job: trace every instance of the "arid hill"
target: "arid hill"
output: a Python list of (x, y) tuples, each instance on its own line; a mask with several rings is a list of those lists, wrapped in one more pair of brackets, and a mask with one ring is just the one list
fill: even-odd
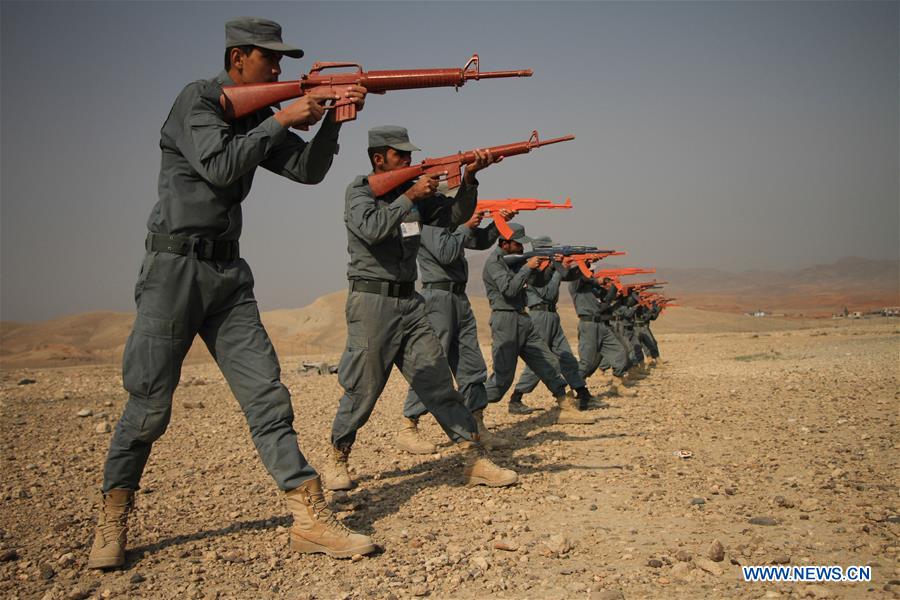
[[(0, 322), (0, 362), (3, 368), (16, 368), (119, 363), (134, 317), (131, 313), (97, 312), (68, 316), (52, 320), (34, 323)], [(330, 356), (340, 353), (345, 343), (346, 329), (344, 314), (345, 290), (321, 297), (306, 307), (263, 312), (262, 318), (280, 356)], [(823, 326), (823, 321), (774, 318), (753, 318), (745, 315), (683, 307), (672, 307), (652, 326), (656, 333), (759, 332)], [(480, 340), (487, 352), (490, 344), (489, 309), (486, 297), (472, 297), (472, 303), (479, 325)], [(577, 320), (571, 305), (565, 298), (560, 307), (560, 313), (571, 340), (576, 340)], [(211, 359), (202, 341), (197, 338), (188, 356), (188, 362), (206, 361)]]

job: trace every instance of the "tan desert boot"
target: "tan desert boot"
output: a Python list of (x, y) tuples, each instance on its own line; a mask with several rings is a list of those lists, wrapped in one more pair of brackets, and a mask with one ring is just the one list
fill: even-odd
[(610, 386), (610, 394), (622, 397), (637, 397), (637, 392), (629, 387), (625, 382), (623, 377), (614, 377), (614, 382)]
[(353, 489), (354, 483), (349, 475), (348, 466), (348, 462), (351, 449), (347, 448), (343, 450), (330, 446), (330, 460), (324, 472), (326, 489), (334, 491)]
[(637, 381), (647, 378), (648, 373), (644, 372), (640, 364), (636, 364), (627, 372), (626, 376), (630, 379)]
[(510, 441), (492, 432), (485, 426), (483, 418), (484, 409), (473, 411), (472, 413), (477, 425), (479, 440), (482, 446), (488, 450), (509, 448), (513, 445)]
[(413, 454), (432, 454), (438, 450), (435, 445), (422, 438), (417, 428), (418, 422), (418, 418), (414, 419), (403, 417), (403, 426), (396, 436), (396, 444), (400, 449)]
[(465, 485), (469, 487), (479, 485), (483, 485), (491, 487), (503, 487), (515, 484), (519, 478), (514, 470), (502, 468), (493, 463), (486, 455), (482, 446), (477, 442), (464, 441), (459, 444), (465, 456), (464, 477)]
[(565, 394), (556, 398), (559, 412), (556, 419), (556, 424), (592, 424), (597, 421), (592, 417), (579, 410), (578, 401), (571, 390)]
[(134, 491), (125, 489), (113, 489), (102, 496), (100, 511), (94, 539), (87, 565), (88, 569), (103, 569), (121, 567), (125, 562), (125, 549), (127, 541), (127, 517), (133, 507), (134, 497)]
[(324, 498), (320, 478), (316, 477), (303, 483), (297, 488), (286, 493), (286, 501), (294, 519), (290, 532), (290, 549), (302, 553), (324, 553), (335, 558), (350, 558), (356, 555), (365, 555), (376, 551), (377, 547), (370, 537), (356, 533), (343, 525), (329, 508)]

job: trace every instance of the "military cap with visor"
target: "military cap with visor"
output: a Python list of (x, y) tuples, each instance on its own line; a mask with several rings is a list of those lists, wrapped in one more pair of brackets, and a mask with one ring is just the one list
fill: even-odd
[(249, 45), (278, 52), (292, 58), (301, 58), (304, 54), (303, 50), (286, 44), (282, 40), (282, 27), (277, 23), (267, 19), (252, 17), (240, 17), (227, 22), (225, 26), (226, 38), (226, 48)]
[(500, 238), (509, 241), (515, 241), (523, 245), (530, 244), (533, 242), (532, 238), (528, 237), (525, 232), (525, 228), (521, 224), (512, 222), (507, 224), (512, 231), (512, 236)]
[(421, 150), (410, 142), (407, 129), (399, 126), (378, 126), (370, 129), (368, 133), (368, 148), (378, 148), (389, 147), (399, 151), (412, 152)]

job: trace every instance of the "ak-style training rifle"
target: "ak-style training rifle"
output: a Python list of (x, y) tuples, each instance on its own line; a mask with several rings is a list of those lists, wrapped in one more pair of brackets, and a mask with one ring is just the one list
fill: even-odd
[[(368, 176), (368, 183), (373, 193), (377, 197), (385, 194), (405, 183), (424, 175), (430, 176), (436, 175), (445, 180), (449, 188), (453, 189), (459, 186), (462, 178), (461, 170), (463, 165), (474, 163), (478, 158), (474, 150), (437, 158), (427, 158), (419, 164), (400, 168)], [(574, 140), (575, 135), (569, 135), (544, 141), (539, 140), (537, 131), (533, 131), (529, 139), (524, 141), (482, 149), (489, 152), (495, 157), (505, 157), (528, 153), (535, 148), (557, 143)]]
[(626, 255), (625, 252), (602, 249), (590, 246), (536, 246), (533, 250), (519, 254), (511, 254), (503, 257), (505, 262), (511, 266), (517, 265), (527, 261), (531, 258), (536, 256), (545, 259), (542, 263), (540, 269), (544, 270), (553, 260), (560, 261), (565, 257), (574, 262), (584, 276), (589, 278), (592, 274), (589, 265), (593, 262), (612, 256)]
[[(369, 93), (383, 94), (387, 91), (436, 87), (453, 87), (457, 89), (470, 80), (519, 77), (531, 77), (533, 73), (531, 69), (504, 71), (481, 72), (479, 56), (474, 53), (463, 68), (450, 68), (364, 71), (359, 64), (347, 62), (316, 62), (308, 73), (292, 81), (224, 86), (220, 101), (227, 120), (238, 119), (263, 108), (305, 95), (316, 89), (326, 90), (336, 96), (342, 96), (346, 85), (359, 85), (365, 87)], [(337, 123), (356, 119), (357, 107), (350, 99), (342, 98), (327, 106)], [(323, 73), (326, 69), (355, 68), (353, 72)]]
[(572, 209), (571, 199), (567, 198), (565, 203), (555, 204), (549, 200), (526, 198), (510, 198), (501, 200), (479, 200), (476, 205), (475, 213), (491, 218), (503, 238), (507, 239), (514, 234), (500, 213), (501, 210), (518, 211), (529, 211), (543, 209)]

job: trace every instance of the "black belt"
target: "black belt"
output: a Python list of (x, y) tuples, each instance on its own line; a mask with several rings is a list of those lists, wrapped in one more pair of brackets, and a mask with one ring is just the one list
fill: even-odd
[(579, 320), (583, 322), (606, 323), (610, 320), (606, 317), (592, 316), (579, 316)]
[(235, 240), (208, 240), (199, 238), (176, 235), (149, 233), (146, 239), (145, 248), (152, 252), (165, 252), (208, 260), (213, 260), (223, 262), (229, 262), (239, 258), (239, 242)]
[(410, 297), (415, 293), (414, 282), (391, 282), (387, 281), (358, 279), (350, 281), (350, 291), (378, 294), (391, 297), (405, 298)]
[(467, 284), (463, 283), (444, 281), (446, 282), (441, 282), (423, 283), (423, 288), (428, 289), (436, 289), (451, 292), (455, 294), (465, 294)]
[(521, 315), (528, 315), (528, 312), (524, 309), (510, 309), (503, 308), (499, 309), (493, 309), (495, 313), (496, 312), (512, 312)]
[(530, 311), (538, 311), (557, 312), (556, 305), (544, 303), (540, 304), (533, 305), (528, 307)]

